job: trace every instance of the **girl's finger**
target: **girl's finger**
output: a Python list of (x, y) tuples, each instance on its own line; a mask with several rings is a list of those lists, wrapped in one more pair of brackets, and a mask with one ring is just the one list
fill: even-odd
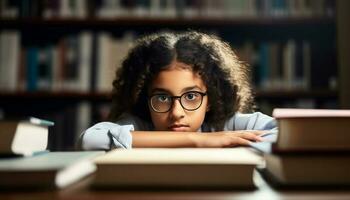
[(244, 133), (239, 137), (252, 141), (264, 141), (262, 140), (264, 139), (259, 136), (252, 133)]
[(242, 132), (248, 133), (247, 132), (257, 135), (261, 135), (266, 133), (268, 131), (264, 130), (243, 130)]
[(248, 142), (250, 141), (240, 137), (234, 137), (236, 138), (233, 138), (231, 142), (231, 146), (237, 146), (241, 145), (244, 146), (248, 146), (250, 142)]
[(256, 135), (261, 135), (268, 132), (269, 131), (263, 130), (239, 130), (237, 131), (226, 131), (226, 133), (231, 134), (243, 134), (250, 133)]
[(247, 139), (253, 141), (263, 141), (263, 139), (259, 136), (251, 132), (245, 131), (237, 131), (235, 132), (233, 133), (235, 134), (228, 134), (232, 137), (239, 137)]

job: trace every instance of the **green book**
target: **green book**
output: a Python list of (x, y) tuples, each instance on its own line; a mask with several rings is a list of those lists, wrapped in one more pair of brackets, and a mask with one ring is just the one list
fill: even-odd
[(49, 152), (33, 156), (27, 157), (3, 158), (0, 159), (0, 188), (13, 188), (17, 187), (26, 188), (63, 188), (73, 183), (94, 172), (97, 169), (92, 160), (97, 156), (105, 153), (102, 151), (86, 151), (82, 152)]

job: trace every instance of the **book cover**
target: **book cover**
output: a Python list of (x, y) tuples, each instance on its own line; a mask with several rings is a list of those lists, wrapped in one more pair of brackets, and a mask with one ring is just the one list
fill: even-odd
[(27, 91), (36, 91), (38, 88), (38, 67), (39, 63), (38, 62), (38, 58), (39, 48), (35, 47), (31, 47), (29, 48), (28, 48), (26, 56), (27, 56), (26, 59), (27, 66), (26, 70), (27, 86)]

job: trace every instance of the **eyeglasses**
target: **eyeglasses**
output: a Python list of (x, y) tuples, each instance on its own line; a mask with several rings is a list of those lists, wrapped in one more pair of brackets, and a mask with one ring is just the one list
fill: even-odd
[(172, 107), (175, 99), (180, 99), (180, 103), (184, 110), (193, 111), (198, 109), (201, 105), (203, 100), (203, 97), (207, 95), (208, 94), (196, 91), (190, 91), (185, 93), (184, 93), (180, 96), (172, 96), (165, 94), (156, 94), (152, 95), (149, 99), (149, 103), (152, 109), (156, 112), (161, 113), (165, 113), (169, 111)]

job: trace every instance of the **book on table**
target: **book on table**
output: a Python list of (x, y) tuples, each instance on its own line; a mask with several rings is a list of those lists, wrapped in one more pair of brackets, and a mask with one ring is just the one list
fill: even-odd
[(313, 109), (275, 109), (272, 115), (276, 118), (278, 125), (278, 132), (277, 140), (273, 143), (256, 143), (254, 147), (265, 153), (266, 167), (263, 171), (264, 176), (277, 186), (350, 186), (350, 176), (348, 172), (348, 167), (350, 163), (350, 130), (348, 127), (350, 123), (350, 110), (335, 110)]
[(293, 151), (297, 152), (302, 151), (302, 152), (321, 151), (339, 151), (350, 150), (350, 131), (349, 127), (350, 121), (350, 110), (337, 110), (315, 109), (274, 109), (273, 116), (277, 120), (279, 133), (278, 134), (277, 142), (272, 145), (273, 151)]
[(348, 173), (350, 164), (350, 154), (346, 153), (338, 153), (336, 154), (332, 153), (293, 154), (266, 154), (265, 156), (266, 162), (265, 177), (273, 181), (276, 186), (350, 186), (350, 174)]
[(93, 186), (95, 187), (138, 188), (136, 187), (147, 188), (153, 187), (160, 188), (191, 188), (195, 187), (212, 188), (255, 188), (253, 181), (253, 171), (255, 166), (263, 162), (262, 157), (256, 154), (248, 148), (242, 148), (210, 149), (189, 148), (175, 149), (159, 148), (123, 150), (118, 149), (109, 152), (95, 159), (97, 169)]
[(63, 188), (73, 183), (94, 172), (97, 169), (92, 160), (95, 157), (104, 154), (104, 151), (88, 151), (84, 152), (48, 152), (32, 156), (22, 157), (0, 158), (0, 188)]
[(22, 155), (26, 156), (31, 155), (36, 152), (45, 151), (47, 147), (48, 141), (48, 136), (49, 132), (48, 127), (53, 126), (53, 122), (48, 121), (35, 118), (30, 118), (29, 120), (15, 121), (3, 120), (5, 121), (0, 121), (0, 157), (7, 156)]

